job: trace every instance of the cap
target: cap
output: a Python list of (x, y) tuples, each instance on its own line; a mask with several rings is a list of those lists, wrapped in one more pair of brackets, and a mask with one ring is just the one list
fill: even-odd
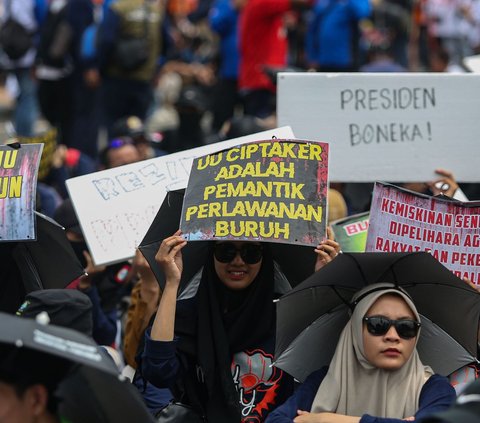
[(114, 122), (112, 129), (112, 137), (116, 138), (126, 136), (133, 138), (143, 136), (145, 131), (143, 122), (139, 117), (132, 115), (120, 119)]
[(71, 289), (48, 289), (35, 291), (28, 294), (16, 314), (23, 317), (34, 318), (41, 312), (47, 312), (52, 324), (69, 328), (74, 329), (91, 337), (93, 328), (92, 305), (90, 298), (85, 294), (77, 290)]

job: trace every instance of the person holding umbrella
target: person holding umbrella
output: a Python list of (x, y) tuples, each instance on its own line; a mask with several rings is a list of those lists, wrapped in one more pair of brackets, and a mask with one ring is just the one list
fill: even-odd
[(342, 332), (330, 365), (311, 374), (290, 398), (269, 416), (267, 423), (289, 422), (352, 423), (392, 423), (406, 420), (414, 421), (426, 415), (447, 409), (455, 399), (455, 391), (446, 378), (433, 373), (432, 369), (421, 362), (416, 347), (421, 324), (419, 315), (410, 297), (404, 290), (390, 283), (371, 284), (358, 292), (351, 303), (352, 315)]
[[(268, 243), (237, 241), (218, 241), (209, 243), (207, 259), (203, 268), (190, 284), (198, 286), (196, 294), (187, 299), (176, 301), (184, 265), (182, 258), (182, 250), (187, 244), (179, 230), (174, 235), (163, 240), (155, 258), (164, 273), (166, 282), (151, 331), (147, 330), (141, 366), (144, 377), (155, 386), (171, 388), (176, 399), (190, 406), (209, 423), (264, 421), (267, 415), (293, 392), (293, 379), (283, 371), (272, 366), (275, 337), (275, 310), (274, 299), (285, 291), (285, 278), (281, 277)], [(316, 270), (329, 262), (338, 254), (340, 247), (329, 232), (329, 238), (315, 249), (317, 256)]]

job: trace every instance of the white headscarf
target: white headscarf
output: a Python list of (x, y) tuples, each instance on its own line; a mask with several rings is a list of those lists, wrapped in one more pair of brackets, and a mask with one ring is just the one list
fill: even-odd
[(413, 312), (417, 321), (421, 321), (417, 311), (408, 295), (390, 283), (382, 283), (368, 286), (355, 295), (354, 299), (360, 299), (349, 321), (342, 332), (328, 371), (318, 390), (312, 405), (311, 411), (316, 413), (323, 412), (333, 412), (353, 416), (360, 416), (367, 414), (379, 417), (385, 417), (402, 419), (413, 416), (418, 409), (420, 392), (424, 384), (433, 373), (431, 368), (422, 364), (415, 348), (407, 362), (400, 369), (392, 371), (375, 368), (365, 357), (363, 345), (363, 317), (378, 298), (386, 294), (391, 293), (401, 296)]

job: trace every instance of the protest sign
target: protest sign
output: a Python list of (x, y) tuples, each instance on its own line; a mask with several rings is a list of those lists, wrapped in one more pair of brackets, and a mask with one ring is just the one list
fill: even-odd
[(461, 278), (467, 277), (475, 283), (480, 285), (480, 202), (463, 202), (453, 201), (439, 197), (433, 197), (413, 192), (388, 184), (376, 183), (373, 194), (370, 216), (366, 252), (394, 252), (429, 251), (435, 258)]
[(42, 134), (34, 137), (17, 137), (18, 142), (22, 144), (43, 144), (43, 149), (40, 161), (38, 172), (38, 180), (42, 181), (47, 177), (50, 172), (52, 165), (53, 156), (55, 152), (57, 145), (57, 131), (54, 127), (46, 131)]
[(330, 180), (338, 182), (372, 182), (378, 180), (408, 182), (428, 181), (436, 179), (434, 168), (450, 169), (460, 182), (480, 182), (480, 174), (477, 170), (477, 158), (480, 154), (480, 146), (477, 135), (480, 116), (480, 75), (466, 74), (372, 74), (281, 73), (278, 78), (278, 120), (281, 125), (290, 125), (299, 139), (314, 139), (320, 134), (329, 141), (332, 152), (330, 160)]
[(343, 252), (363, 252), (365, 251), (369, 221), (369, 212), (365, 212), (346, 217), (332, 222), (331, 227), (334, 233), (335, 239), (340, 245)]
[(192, 164), (194, 158), (251, 141), (270, 138), (274, 136), (278, 138), (294, 138), (290, 127), (283, 127), (176, 153), (119, 167), (74, 178), (67, 180), (66, 184), (88, 246), (94, 260), (97, 265), (119, 262), (134, 257), (135, 248), (140, 244), (158, 211), (168, 190), (186, 188)]
[(316, 142), (295, 140), (267, 140), (246, 144), (199, 158), (194, 160), (184, 200), (180, 227), (186, 239), (191, 240), (235, 239), (268, 241), (304, 245), (318, 245), (325, 237), (328, 176), (328, 144)]
[(16, 144), (15, 147), (7, 145), (0, 146), (0, 211), (2, 218), (0, 222), (0, 241), (31, 240), (36, 240), (34, 212), (35, 208), (37, 177), (38, 168), (43, 148), (43, 144)]

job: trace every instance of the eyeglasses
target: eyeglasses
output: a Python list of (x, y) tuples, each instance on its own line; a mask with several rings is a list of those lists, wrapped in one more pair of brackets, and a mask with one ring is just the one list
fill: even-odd
[(263, 254), (263, 248), (261, 245), (248, 243), (242, 244), (240, 248), (237, 248), (235, 244), (230, 242), (222, 242), (216, 244), (214, 248), (214, 255), (217, 260), (222, 263), (228, 263), (234, 260), (238, 252), (240, 256), (246, 264), (255, 264), (259, 262), (262, 258)]
[(381, 316), (372, 316), (370, 317), (364, 317), (362, 322), (365, 322), (369, 333), (375, 336), (382, 336), (386, 334), (389, 330), (392, 325), (394, 326), (399, 336), (404, 339), (410, 339), (416, 337), (421, 326), (421, 323), (414, 320), (407, 319), (395, 320), (388, 319), (387, 317)]

